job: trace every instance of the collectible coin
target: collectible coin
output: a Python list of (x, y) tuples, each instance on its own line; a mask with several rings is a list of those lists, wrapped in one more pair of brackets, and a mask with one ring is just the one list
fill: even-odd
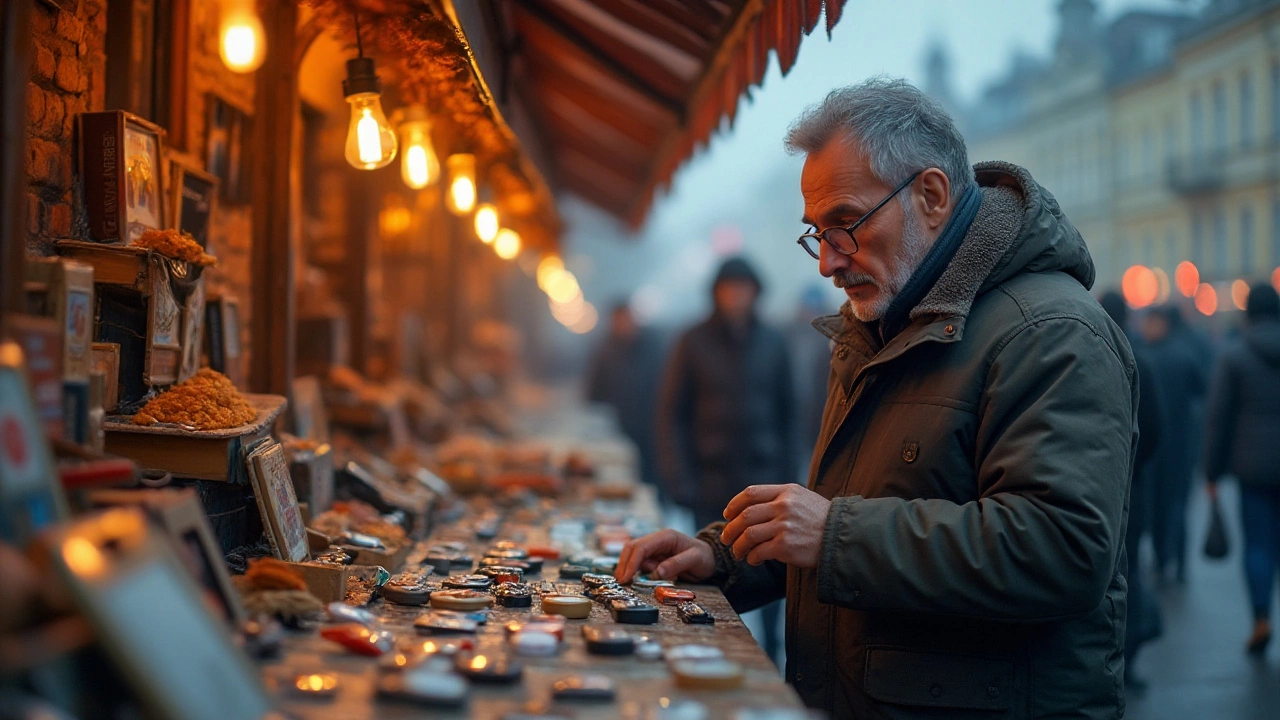
[(444, 588), (457, 589), (484, 590), (490, 588), (493, 583), (491, 579), (482, 575), (454, 575), (444, 579), (441, 584)]
[(581, 596), (565, 595), (544, 595), (541, 600), (542, 611), (548, 614), (561, 616), (572, 619), (583, 619), (589, 617), (591, 611), (592, 603), (590, 599)]
[(488, 593), (479, 591), (463, 589), (449, 589), (437, 591), (431, 594), (430, 603), (433, 608), (464, 611), (473, 611), (489, 607), (492, 603), (492, 598)]
[(615, 697), (615, 683), (609, 677), (601, 675), (575, 675), (556, 681), (553, 686), (553, 697), (558, 700), (573, 700), (610, 701)]
[(525, 629), (512, 636), (511, 641), (514, 652), (519, 655), (529, 657), (548, 657), (556, 654), (559, 646), (559, 640), (552, 634), (531, 629)]
[(658, 608), (636, 600), (613, 600), (610, 604), (610, 611), (614, 621), (618, 623), (631, 624), (653, 624), (658, 622), (659, 618)]
[(744, 677), (743, 669), (738, 664), (724, 660), (707, 660), (705, 661), (681, 661), (672, 663), (671, 667), (677, 686), (691, 689), (722, 690), (737, 688), (742, 684)]

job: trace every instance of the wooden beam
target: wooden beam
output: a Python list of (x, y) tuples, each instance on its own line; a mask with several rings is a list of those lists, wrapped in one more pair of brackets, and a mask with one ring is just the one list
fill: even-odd
[(296, 176), (294, 160), (294, 131), (299, 102), (296, 54), (298, 9), (295, 0), (282, 0), (260, 6), (270, 52), (256, 76), (253, 140), (255, 165), (253, 169), (253, 230), (250, 285), (253, 299), (252, 306), (251, 387), (258, 392), (290, 396), (294, 374), (296, 345), (296, 302), (292, 238), (297, 226), (292, 214), (292, 197)]
[(535, 2), (526, 2), (518, 5), (519, 11), (559, 37), (616, 77), (642, 93), (646, 96), (683, 117), (685, 107), (679, 98), (675, 98), (657, 88), (648, 81), (638, 75), (559, 18)]
[[(26, 106), (31, 3), (18, 1), (0, 4), (0, 323), (12, 312), (22, 312), (26, 239), (27, 235), (25, 182)], [(4, 336), (5, 328), (0, 327), (0, 337)]]
[(659, 38), (693, 56), (704, 59), (711, 47), (707, 39), (701, 36), (691, 28), (664, 14), (641, 0), (594, 0), (596, 5), (627, 24), (649, 35)]

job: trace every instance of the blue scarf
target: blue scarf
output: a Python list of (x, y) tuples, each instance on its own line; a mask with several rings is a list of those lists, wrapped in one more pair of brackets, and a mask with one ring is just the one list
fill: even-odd
[(880, 330), (883, 342), (887, 342), (908, 326), (910, 312), (934, 286), (961, 245), (978, 211), (983, 196), (977, 184), (973, 182), (958, 201), (950, 219), (930, 250), (886, 311), (880, 323)]

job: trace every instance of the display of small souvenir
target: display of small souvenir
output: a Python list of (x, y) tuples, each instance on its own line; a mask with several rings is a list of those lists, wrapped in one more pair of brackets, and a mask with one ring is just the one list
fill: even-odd
[(743, 669), (738, 664), (725, 660), (685, 661), (672, 662), (671, 667), (677, 686), (691, 689), (714, 690), (725, 690), (740, 687), (744, 679)]
[(336, 692), (339, 685), (338, 676), (326, 673), (304, 673), (296, 676), (291, 689), (301, 695), (309, 697), (332, 697)]
[(635, 595), (621, 586), (600, 586), (602, 587), (588, 589), (585, 594), (591, 599), (606, 605), (616, 600), (638, 600), (638, 596)]
[(390, 602), (405, 605), (423, 605), (429, 601), (431, 592), (438, 589), (427, 583), (424, 576), (416, 573), (401, 573), (392, 577), (381, 587), (380, 592), (383, 598)]
[(485, 557), (508, 559), (509, 560), (524, 560), (529, 556), (528, 552), (520, 548), (491, 548), (485, 553)]
[(677, 613), (682, 622), (689, 624), (714, 624), (715, 618), (700, 604), (693, 602), (685, 602), (677, 605)]
[(478, 564), (481, 567), (511, 567), (519, 569), (523, 572), (529, 574), (536, 574), (541, 572), (542, 565), (540, 560), (523, 560), (494, 557), (483, 557)]
[(588, 588), (609, 585), (617, 585), (618, 581), (612, 574), (587, 573), (582, 576), (581, 581), (584, 586)]
[(566, 563), (560, 567), (559, 576), (562, 579), (581, 579), (586, 574), (591, 573), (591, 567), (587, 565), (579, 565)]
[(351, 651), (358, 654), (374, 657), (378, 657), (393, 648), (392, 637), (387, 633), (374, 631), (363, 625), (355, 623), (349, 623), (322, 628), (320, 632), (321, 637), (339, 644)]
[(532, 606), (532, 591), (527, 584), (513, 582), (504, 582), (496, 586), (494, 590), (494, 597), (499, 605), (510, 608), (523, 608)]
[(687, 661), (719, 660), (725, 658), (722, 650), (714, 646), (691, 644), (687, 644), (668, 648), (665, 652), (665, 657), (670, 662)]
[(513, 637), (518, 633), (525, 631), (546, 633), (554, 636), (559, 641), (563, 641), (565, 622), (563, 616), (547, 615), (536, 615), (527, 620), (510, 621), (505, 627), (509, 637)]
[(571, 595), (544, 595), (541, 600), (541, 608), (544, 613), (561, 616), (571, 619), (581, 619), (586, 618), (590, 615), (592, 604), (589, 598)]
[(329, 565), (352, 565), (357, 555), (353, 553), (336, 546), (330, 546), (328, 549), (314, 556), (311, 562)]
[(423, 566), (431, 568), (436, 573), (446, 575), (451, 572), (455, 564), (455, 560), (458, 556), (451, 554), (440, 554), (430, 553), (423, 559)]
[(521, 582), (525, 572), (519, 568), (504, 566), (485, 566), (478, 569), (475, 574), (485, 576), (491, 579), (494, 583), (517, 582)]
[(343, 534), (341, 538), (343, 543), (352, 547), (383, 550), (387, 548), (382, 540), (374, 536), (356, 532), (349, 532)]
[(420, 670), (416, 668), (399, 673), (385, 675), (378, 680), (377, 691), (379, 697), (412, 702), (432, 707), (459, 707), (465, 704), (468, 696), (468, 684), (466, 679), (454, 672), (440, 672), (436, 670)]
[(560, 558), (560, 551), (554, 547), (548, 546), (527, 546), (528, 557), (534, 557), (541, 558), (545, 560), (556, 560)]
[(623, 630), (604, 628), (588, 625), (583, 625), (582, 632), (588, 653), (600, 655), (628, 655), (634, 652), (636, 643), (634, 637)]
[(523, 665), (519, 662), (500, 655), (464, 653), (459, 653), (455, 659), (455, 670), (475, 683), (513, 683), (519, 680), (523, 671)]
[(431, 634), (442, 634), (461, 633), (472, 634), (477, 631), (478, 625), (475, 620), (461, 616), (434, 612), (422, 615), (414, 621), (414, 627), (420, 632)]
[(659, 616), (658, 608), (637, 599), (614, 599), (609, 604), (611, 615), (615, 622), (627, 624), (653, 624), (658, 622)]
[(444, 588), (455, 589), (486, 590), (494, 583), (490, 578), (483, 575), (454, 575), (444, 579), (441, 584)]
[(619, 558), (615, 556), (611, 557), (599, 557), (594, 559), (591, 565), (593, 573), (613, 574), (616, 570)]
[(429, 655), (438, 655), (444, 657), (451, 658), (459, 653), (473, 650), (475, 643), (471, 637), (440, 637), (423, 641), (415, 648)]
[(575, 700), (608, 701), (613, 699), (616, 691), (614, 681), (607, 676), (599, 675), (575, 675), (556, 681), (553, 686), (553, 697), (558, 700)]
[(555, 655), (559, 647), (559, 641), (554, 635), (533, 629), (527, 629), (513, 635), (511, 639), (512, 649), (516, 654), (527, 657), (547, 657)]
[(696, 599), (696, 595), (693, 591), (681, 588), (671, 587), (656, 587), (653, 592), (655, 599), (662, 604), (673, 606), (687, 602), (691, 602)]
[(486, 592), (464, 589), (449, 589), (437, 591), (431, 594), (430, 602), (432, 607), (451, 610), (472, 611), (489, 607), (492, 603), (492, 597)]
[(675, 585), (672, 581), (666, 580), (652, 579), (646, 576), (638, 575), (632, 579), (632, 588), (638, 590), (652, 590), (658, 587), (670, 587)]
[(638, 658), (649, 661), (658, 660), (662, 658), (662, 648), (659, 642), (651, 640), (638, 641), (635, 648), (635, 653)]
[(341, 602), (333, 602), (326, 606), (330, 619), (336, 622), (358, 623), (368, 625), (373, 624), (376, 620), (374, 614), (367, 610), (353, 607)]

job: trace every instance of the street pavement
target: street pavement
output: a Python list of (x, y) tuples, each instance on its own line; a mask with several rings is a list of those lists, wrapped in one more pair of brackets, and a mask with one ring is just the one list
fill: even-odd
[(1231, 555), (1223, 561), (1208, 561), (1201, 552), (1207, 522), (1208, 506), (1202, 486), (1196, 488), (1189, 516), (1191, 554), (1186, 585), (1167, 584), (1158, 590), (1164, 625), (1164, 636), (1143, 647), (1136, 664), (1138, 675), (1151, 683), (1143, 695), (1129, 694), (1127, 720), (1280, 720), (1280, 621), (1279, 615), (1272, 614), (1278, 632), (1265, 658), (1251, 658), (1243, 650), (1252, 622), (1242, 568), (1238, 493), (1234, 483), (1224, 483), (1220, 489), (1231, 537)]

